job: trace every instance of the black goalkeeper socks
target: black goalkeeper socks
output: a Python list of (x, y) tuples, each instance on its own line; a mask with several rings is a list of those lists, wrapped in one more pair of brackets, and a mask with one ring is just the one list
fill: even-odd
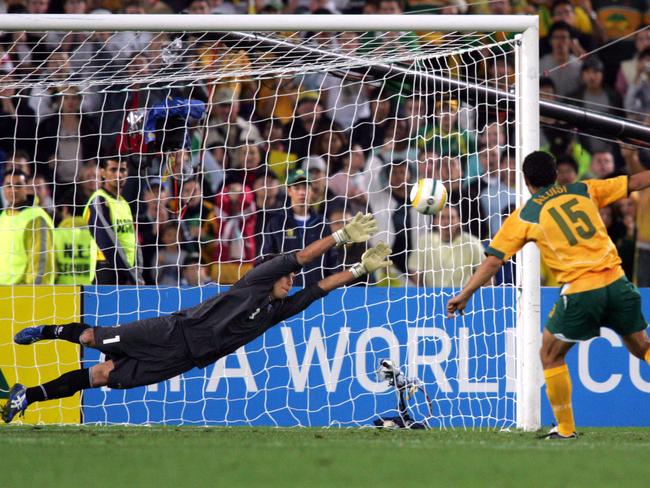
[(81, 323), (72, 323), (65, 325), (52, 325), (43, 327), (43, 336), (47, 339), (59, 339), (68, 341), (76, 344), (80, 344), (79, 338), (85, 329), (90, 328), (87, 324)]
[(90, 373), (90, 369), (82, 369), (71, 371), (62, 375), (58, 378), (45, 384), (26, 389), (26, 397), (28, 404), (35, 402), (68, 397), (81, 390), (91, 388)]

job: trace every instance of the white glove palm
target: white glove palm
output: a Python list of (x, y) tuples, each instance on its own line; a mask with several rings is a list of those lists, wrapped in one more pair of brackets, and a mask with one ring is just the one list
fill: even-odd
[(364, 215), (359, 211), (351, 221), (341, 229), (333, 234), (334, 238), (339, 245), (350, 243), (359, 243), (366, 242), (371, 236), (377, 232), (378, 228), (375, 218), (372, 214), (369, 213)]
[(379, 243), (376, 247), (368, 249), (362, 256), (361, 262), (355, 265), (351, 270), (353, 274), (356, 278), (365, 274), (371, 273), (381, 268), (389, 267), (394, 263), (388, 258), (392, 252), (391, 248), (386, 243)]

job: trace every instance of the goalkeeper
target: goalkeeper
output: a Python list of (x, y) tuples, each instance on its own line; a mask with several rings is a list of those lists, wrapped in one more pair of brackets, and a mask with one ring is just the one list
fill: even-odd
[(457, 311), (462, 314), (472, 294), (494, 276), (505, 262), (528, 242), (536, 242), (545, 261), (563, 285), (558, 300), (553, 308), (545, 325), (540, 353), (546, 386), (546, 392), (558, 424), (545, 438), (550, 439), (576, 439), (576, 435), (571, 396), (572, 385), (565, 357), (576, 342), (589, 340), (600, 335), (600, 326), (610, 327), (621, 336), (628, 350), (636, 357), (650, 363), (650, 341), (646, 332), (647, 324), (641, 310), (641, 299), (638, 290), (625, 277), (616, 248), (609, 237), (597, 210), (627, 196), (631, 192), (650, 187), (650, 171), (602, 180), (589, 180), (567, 185), (558, 185), (555, 159), (551, 155), (539, 151), (528, 154), (523, 163), (523, 173), (532, 197), (507, 218), (486, 251), (487, 257), (460, 293), (449, 300), (447, 307), (448, 317), (453, 317)]
[(335, 233), (311, 244), (302, 250), (273, 257), (256, 266), (229, 290), (188, 309), (166, 316), (138, 321), (113, 327), (93, 327), (80, 323), (28, 327), (17, 334), (14, 339), (17, 344), (29, 344), (46, 339), (60, 339), (100, 350), (106, 354), (107, 360), (90, 368), (71, 371), (50, 382), (29, 388), (17, 383), (11, 388), (8, 400), (2, 410), (2, 418), (7, 423), (35, 402), (67, 397), (81, 390), (104, 386), (119, 389), (125, 389), (157, 383), (183, 373), (195, 367), (203, 368), (252, 341), (274, 325), (300, 312), (332, 290), (347, 284), (359, 277), (391, 264), (387, 257), (392, 253), (386, 244), (381, 243), (365, 252), (360, 262), (348, 269), (328, 277), (288, 297), (294, 276), (305, 264), (321, 256), (336, 244), (366, 242), (378, 229), (372, 214), (363, 215), (359, 213), (349, 224)]

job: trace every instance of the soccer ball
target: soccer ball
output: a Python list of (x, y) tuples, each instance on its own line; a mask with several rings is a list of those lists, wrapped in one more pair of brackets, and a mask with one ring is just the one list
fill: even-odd
[(447, 190), (441, 181), (430, 178), (424, 178), (419, 180), (415, 186), (411, 189), (410, 198), (413, 208), (420, 213), (427, 215), (433, 215), (439, 212), (445, 205), (447, 201)]

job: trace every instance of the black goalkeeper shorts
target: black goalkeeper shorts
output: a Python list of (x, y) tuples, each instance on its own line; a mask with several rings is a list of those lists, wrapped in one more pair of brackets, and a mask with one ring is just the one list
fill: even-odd
[(109, 373), (108, 388), (124, 389), (153, 384), (172, 378), (195, 367), (184, 337), (176, 318), (172, 316), (167, 316), (142, 320), (114, 327), (94, 327), (95, 348), (106, 354), (106, 360), (112, 360), (115, 368)]

